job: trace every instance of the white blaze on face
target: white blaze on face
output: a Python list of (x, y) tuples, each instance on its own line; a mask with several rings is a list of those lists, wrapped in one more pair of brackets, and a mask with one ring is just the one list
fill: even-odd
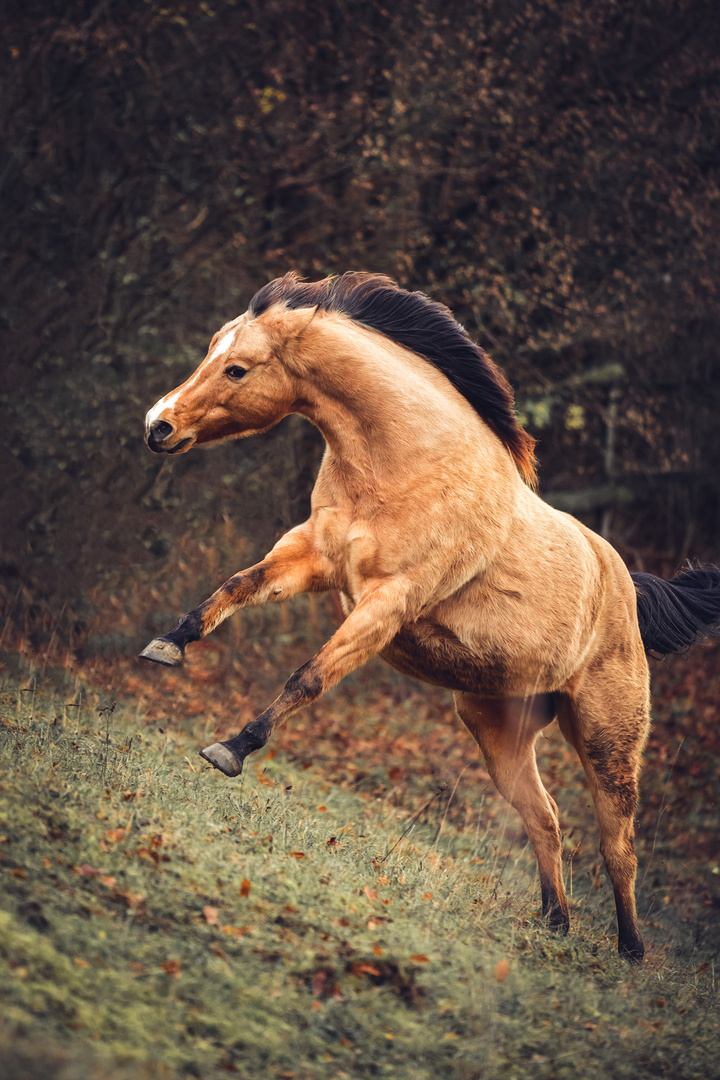
[(223, 336), (201, 366), (202, 368), (209, 362), (218, 358), (229, 351), (235, 336), (235, 330), (230, 330)]
[(156, 421), (160, 419), (163, 413), (173, 407), (183, 391), (189, 389), (195, 382), (204, 368), (230, 351), (235, 335), (235, 330), (229, 330), (219, 341), (205, 359), (194, 374), (181, 388), (159, 400), (147, 413), (145, 418), (146, 430), (150, 428)]

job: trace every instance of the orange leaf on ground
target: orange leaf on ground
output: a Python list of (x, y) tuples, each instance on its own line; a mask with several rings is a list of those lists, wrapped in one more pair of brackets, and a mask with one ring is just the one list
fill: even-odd
[(230, 936), (242, 937), (253, 933), (253, 929), (247, 926), (234, 927), (227, 925), (221, 927), (222, 932)]
[(287, 852), (288, 857), (291, 857), (299, 860), (305, 858), (305, 853), (300, 851)]
[(318, 812), (325, 812), (327, 811), (327, 807), (323, 805), (324, 806), (320, 806), (317, 808)]
[(412, 962), (417, 963), (429, 963), (430, 959), (426, 956), (422, 954), (413, 954), (410, 958)]
[(133, 910), (141, 906), (144, 902), (146, 898), (146, 894), (137, 893), (127, 890), (117, 888), (113, 890), (112, 899), (117, 900), (125, 904), (129, 908)]
[(373, 952), (375, 956), (379, 957), (381, 956), (383, 951), (381, 946), (377, 945), (379, 944), (374, 944), (373, 947)]
[(181, 971), (181, 964), (179, 960), (169, 960), (164, 962), (160, 965), (162, 969), (167, 975), (175, 978), (179, 978)]
[(504, 982), (508, 976), (509, 970), (509, 964), (507, 960), (500, 960), (495, 966), (493, 974), (494, 979), (499, 982)]
[(364, 892), (368, 899), (368, 900), (372, 901), (377, 899), (378, 895), (377, 891), (371, 889), (367, 886), (364, 887)]
[(212, 906), (205, 906), (203, 909), (204, 918), (208, 925), (216, 925), (218, 921), (218, 909)]
[(381, 974), (380, 970), (372, 964), (364, 962), (357, 962), (352, 964), (352, 972), (357, 975), (365, 974), (377, 976)]
[(101, 884), (108, 888), (113, 888), (116, 883), (116, 878), (112, 876), (108, 875), (109, 876), (103, 876), (100, 880)]
[(80, 866), (73, 867), (73, 872), (78, 875), (92, 878), (106, 874), (106, 870), (96, 869), (86, 863)]
[(250, 893), (251, 889), (251, 884), (249, 880), (244, 877), (240, 885), (239, 894), (240, 897), (248, 897)]

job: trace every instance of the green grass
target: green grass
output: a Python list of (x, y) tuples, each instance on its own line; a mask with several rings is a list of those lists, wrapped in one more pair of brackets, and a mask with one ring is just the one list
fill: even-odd
[[(436, 788), (417, 775), (400, 791), (373, 757), (340, 772), (279, 754), (248, 762), (243, 779), (231, 781), (201, 764), (193, 732), (148, 723), (131, 701), (119, 701), (114, 709), (59, 673), (43, 675), (9, 660), (3, 670), (0, 697), (0, 1009), (0, 1063), (4, 1077), (220, 1077), (234, 1072), (245, 1078), (486, 1078), (710, 1077), (717, 1074), (720, 1044), (716, 981), (718, 876), (677, 847), (662, 815), (639, 846), (644, 879), (639, 895), (649, 949), (647, 965), (634, 970), (616, 957), (613, 898), (592, 854), (583, 859), (577, 844), (593, 845), (592, 820), (576, 770), (550, 741), (543, 749), (544, 764), (563, 784), (573, 869), (570, 937), (555, 937), (538, 921), (534, 862), (512, 812), (479, 784), (449, 786), (410, 824)], [(363, 737), (372, 744), (371, 703)]]

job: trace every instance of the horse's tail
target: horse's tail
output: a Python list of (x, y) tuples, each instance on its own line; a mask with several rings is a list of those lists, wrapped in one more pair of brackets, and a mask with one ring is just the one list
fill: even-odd
[(631, 573), (636, 589), (639, 628), (646, 651), (657, 656), (686, 651), (692, 644), (711, 634), (720, 635), (720, 569), (712, 564), (689, 563), (688, 568), (667, 581), (649, 573)]

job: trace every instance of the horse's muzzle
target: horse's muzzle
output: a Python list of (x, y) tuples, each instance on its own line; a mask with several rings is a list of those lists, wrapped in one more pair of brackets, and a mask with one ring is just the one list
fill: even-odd
[(151, 425), (146, 435), (146, 441), (149, 449), (155, 453), (162, 453), (166, 451), (162, 445), (174, 432), (173, 426), (166, 421), (158, 420)]
[(174, 433), (174, 429), (170, 423), (160, 420), (152, 424), (146, 435), (146, 443), (151, 451), (158, 454), (164, 453), (171, 454), (175, 454), (181, 452), (192, 440), (191, 436), (181, 440), (173, 446), (166, 445), (168, 440)]

